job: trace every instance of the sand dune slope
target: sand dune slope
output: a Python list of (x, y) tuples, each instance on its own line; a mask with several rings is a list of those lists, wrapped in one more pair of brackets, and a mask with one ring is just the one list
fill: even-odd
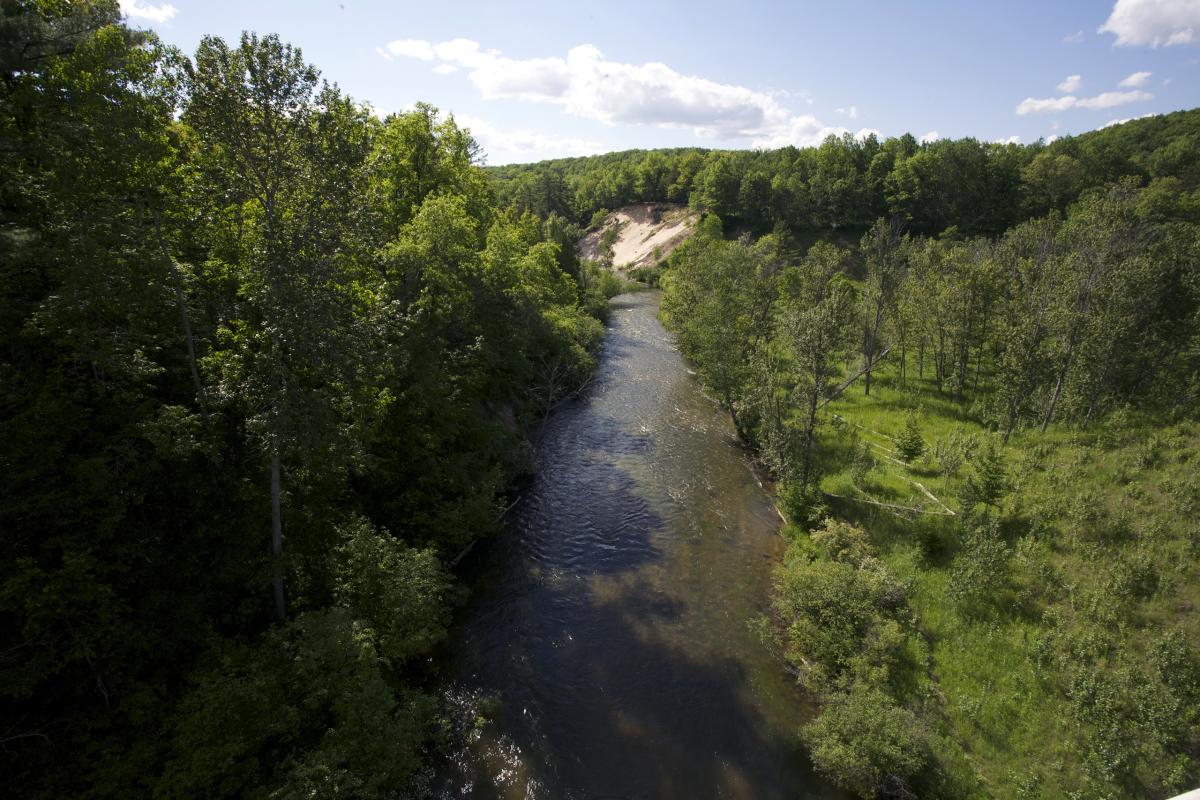
[(666, 256), (690, 236), (697, 218), (695, 213), (680, 205), (649, 203), (640, 203), (623, 207), (609, 214), (601, 226), (591, 231), (578, 243), (577, 250), (582, 259), (601, 260), (601, 239), (607, 229), (618, 226), (619, 236), (613, 247), (613, 266), (622, 271), (641, 266), (650, 266)]

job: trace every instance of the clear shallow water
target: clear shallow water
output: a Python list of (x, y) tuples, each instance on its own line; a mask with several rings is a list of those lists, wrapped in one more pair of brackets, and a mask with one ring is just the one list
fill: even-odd
[(616, 298), (595, 383), (582, 397), (563, 406), (547, 421), (538, 444), (538, 476), (510, 516), (509, 530), (473, 554), (472, 597), (452, 637), (447, 696), (458, 709), (458, 724), (471, 732), (439, 782), (440, 798), (817, 798), (831, 794), (809, 771), (794, 734), (806, 715), (794, 686), (748, 626), (766, 607), (771, 569), (782, 551), (778, 517), (739, 449), (726, 416), (702, 394), (657, 319), (658, 293), (647, 292)]

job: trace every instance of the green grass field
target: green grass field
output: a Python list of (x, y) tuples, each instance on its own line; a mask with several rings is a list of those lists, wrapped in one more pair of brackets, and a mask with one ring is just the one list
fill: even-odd
[[(1200, 532), (1199, 425), (1188, 420), (1159, 426), (1121, 414), (1091, 429), (1017, 430), (1006, 445), (976, 415), (970, 403), (957, 403), (928, 379), (900, 382), (891, 364), (876, 374), (869, 398), (859, 381), (827, 407), (821, 442), (826, 473), (820, 485), (834, 515), (864, 526), (894, 574), (912, 583), (911, 604), (923, 640), (897, 679), (928, 725), (942, 795), (1008, 798), (1105, 796), (1071, 791), (1108, 785), (1095, 777), (1114, 763), (1130, 765), (1121, 780), (1136, 786), (1141, 773), (1175, 762), (1146, 741), (1146, 718), (1153, 719), (1158, 696), (1134, 696), (1139, 669), (1149, 674), (1155, 642), (1171, 630), (1191, 644), (1200, 640), (1200, 568)], [(963, 602), (955, 566), (961, 550), (962, 502), (973, 450), (993, 440), (1004, 460), (1008, 490), (997, 513), (1005, 549), (999, 589), (974, 602)], [(897, 439), (914, 412), (926, 452), (908, 464), (898, 458)], [(866, 447), (875, 458), (871, 469), (854, 469), (855, 455)], [(1093, 679), (1103, 687), (1091, 695), (1079, 688)], [(1171, 783), (1161, 775), (1147, 777), (1146, 787)], [(1196, 767), (1180, 765), (1180, 781), (1189, 780)]]

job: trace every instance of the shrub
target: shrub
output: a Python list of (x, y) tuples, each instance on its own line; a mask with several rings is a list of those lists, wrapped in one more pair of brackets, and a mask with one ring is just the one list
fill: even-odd
[(816, 769), (839, 786), (867, 799), (872, 798), (884, 791), (899, 795), (926, 763), (926, 742), (916, 718), (877, 688), (857, 685), (848, 692), (835, 696), (818, 719), (804, 726), (802, 733)]

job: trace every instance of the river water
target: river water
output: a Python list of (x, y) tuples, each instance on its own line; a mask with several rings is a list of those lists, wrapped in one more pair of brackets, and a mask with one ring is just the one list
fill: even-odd
[(464, 741), (440, 781), (438, 795), (447, 798), (655, 798), (818, 798), (830, 793), (810, 772), (795, 733), (806, 716), (793, 683), (751, 629), (750, 622), (766, 608), (771, 570), (780, 555), (779, 518), (748, 466), (725, 415), (704, 396), (656, 317), (659, 293), (646, 292), (616, 297), (594, 386), (548, 418), (537, 446), (538, 475), (510, 516), (509, 530), (472, 554), (467, 575), (474, 592), (451, 638), (449, 701), (457, 708), (457, 738)]

